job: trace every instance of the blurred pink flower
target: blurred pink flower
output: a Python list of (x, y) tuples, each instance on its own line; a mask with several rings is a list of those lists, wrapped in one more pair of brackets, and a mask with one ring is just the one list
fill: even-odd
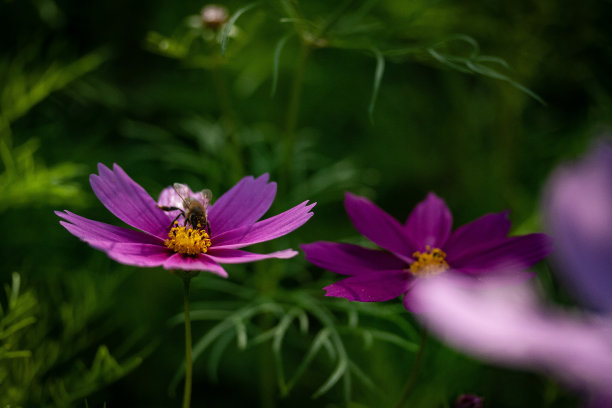
[(421, 311), (419, 317), (428, 329), (449, 345), (469, 354), (493, 362), (520, 368), (536, 370), (553, 375), (578, 388), (590, 391), (598, 395), (612, 396), (612, 320), (596, 316), (590, 316), (545, 307), (540, 304), (535, 291), (528, 284), (508, 285), (504, 279), (486, 281), (476, 285), (456, 276), (447, 275), (425, 280), (413, 292), (413, 296)]
[(612, 312), (612, 141), (602, 141), (577, 163), (560, 167), (553, 174), (546, 190), (543, 209), (549, 229), (555, 238), (557, 250), (555, 251), (556, 267), (555, 271), (566, 285), (578, 298), (582, 303), (600, 311)]
[[(310, 211), (314, 205), (304, 202), (278, 215), (258, 221), (270, 207), (276, 194), (276, 183), (268, 181), (267, 173), (255, 179), (250, 176), (242, 179), (208, 208), (209, 232), (203, 229), (171, 224), (180, 211), (165, 212), (158, 206), (181, 207), (182, 200), (172, 186), (162, 190), (158, 203), (139, 185), (135, 182), (116, 164), (110, 169), (99, 163), (99, 175), (90, 175), (90, 182), (95, 194), (105, 207), (117, 217), (136, 230), (119, 227), (83, 218), (69, 211), (56, 211), (57, 215), (64, 220), (59, 222), (70, 232), (93, 247), (105, 251), (109, 257), (121, 263), (143, 267), (163, 267), (170, 270), (189, 270), (208, 271), (226, 278), (227, 274), (221, 264), (251, 262), (269, 258), (290, 258), (297, 254), (295, 250), (288, 249), (267, 254), (257, 254), (238, 249), (246, 246), (270, 240), (288, 234), (305, 223), (314, 214)], [(203, 195), (188, 190), (189, 195), (199, 201), (203, 201)]]

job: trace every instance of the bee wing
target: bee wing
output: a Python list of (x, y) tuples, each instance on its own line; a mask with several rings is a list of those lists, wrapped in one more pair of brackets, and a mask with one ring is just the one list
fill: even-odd
[(175, 191), (182, 201), (184, 209), (188, 207), (187, 203), (191, 196), (191, 191), (189, 187), (187, 185), (179, 183), (175, 183), (174, 182), (173, 187)]
[(206, 211), (212, 200), (212, 191), (208, 189), (204, 189), (197, 193), (197, 197), (203, 205), (205, 209)]

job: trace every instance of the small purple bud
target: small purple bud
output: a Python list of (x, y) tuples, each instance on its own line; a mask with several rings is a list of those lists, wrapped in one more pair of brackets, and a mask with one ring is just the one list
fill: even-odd
[(206, 6), (202, 9), (200, 14), (202, 21), (206, 27), (213, 29), (218, 29), (225, 24), (228, 20), (228, 12), (226, 8), (218, 5), (211, 4)]
[(453, 408), (482, 408), (484, 405), (483, 398), (477, 396), (472, 394), (463, 394), (458, 397), (453, 406)]

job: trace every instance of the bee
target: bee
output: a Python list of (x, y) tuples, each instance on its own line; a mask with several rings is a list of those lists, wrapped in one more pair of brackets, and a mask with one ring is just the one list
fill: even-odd
[(172, 222), (171, 227), (181, 215), (184, 217), (184, 225), (190, 224), (194, 228), (204, 228), (210, 236), (211, 233), (210, 224), (209, 225), (207, 213), (208, 207), (212, 199), (212, 192), (206, 189), (194, 194), (200, 197), (195, 197), (190, 194), (190, 190), (187, 185), (179, 183), (174, 183), (173, 188), (182, 201), (182, 208), (171, 206), (157, 206), (164, 211), (181, 211)]

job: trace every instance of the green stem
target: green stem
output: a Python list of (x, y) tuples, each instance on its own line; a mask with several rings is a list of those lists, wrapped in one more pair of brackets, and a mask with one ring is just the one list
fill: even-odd
[(310, 54), (312, 49), (307, 43), (303, 42), (301, 48), (294, 77), (288, 106), (285, 131), (286, 135), (284, 154), (282, 166), (282, 170), (280, 174), (282, 178), (280, 185), (285, 187), (288, 185), (296, 140), (296, 129), (304, 78), (306, 63)]
[(423, 357), (426, 343), (428, 338), (427, 331), (423, 330), (421, 337), (421, 340), (418, 352), (410, 373), (403, 390), (401, 399), (399, 401), (395, 406), (395, 408), (402, 408), (406, 403), (408, 399), (411, 394), (412, 390), (418, 376), (422, 362)]
[(183, 408), (189, 408), (190, 406), (192, 383), (192, 348), (191, 325), (190, 318), (189, 295), (189, 290), (191, 277), (183, 277), (184, 285), (184, 306), (185, 320), (185, 346), (186, 350), (185, 355), (185, 381), (183, 401)]
[(236, 180), (242, 177), (244, 173), (244, 169), (241, 146), (237, 137), (237, 129), (236, 116), (233, 110), (229, 91), (228, 90), (224, 72), (223, 57), (219, 54), (212, 67), (211, 71), (218, 100), (221, 108), (222, 116), (220, 121), (228, 137), (231, 148), (231, 154), (230, 158), (232, 162), (234, 171), (233, 178)]

